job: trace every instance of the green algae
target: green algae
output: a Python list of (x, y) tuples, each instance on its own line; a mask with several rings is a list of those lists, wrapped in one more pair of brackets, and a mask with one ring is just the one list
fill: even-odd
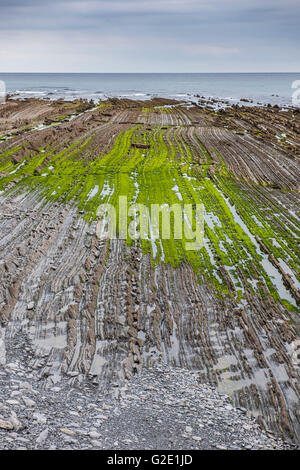
[[(219, 159), (213, 179), (208, 171), (213, 161), (210, 153), (193, 132), (194, 144), (181, 135), (181, 130), (170, 126), (155, 126), (150, 129), (141, 124), (133, 127), (117, 136), (113, 147), (109, 152), (101, 154), (91, 162), (87, 159), (93, 135), (75, 141), (62, 151), (52, 148), (43, 148), (34, 156), (26, 155), (15, 165), (11, 158), (21, 147), (15, 147), (0, 155), (0, 190), (4, 190), (14, 180), (19, 190), (38, 190), (41, 197), (54, 201), (74, 201), (88, 221), (97, 220), (99, 205), (109, 203), (116, 209), (117, 234), (120, 234), (119, 213), (119, 196), (127, 196), (127, 210), (133, 203), (142, 204), (150, 208), (152, 204), (169, 205), (202, 204), (204, 211), (204, 227), (206, 244), (199, 250), (186, 250), (188, 240), (184, 233), (181, 239), (176, 238), (174, 232), (175, 228), (172, 213), (170, 218), (171, 224), (170, 239), (161, 238), (161, 218), (159, 224), (159, 238), (155, 240), (150, 237), (139, 241), (143, 253), (151, 253), (154, 265), (162, 261), (175, 267), (187, 260), (201, 280), (204, 276), (211, 286), (223, 295), (233, 295), (238, 303), (243, 298), (245, 283), (253, 290), (252, 286), (247, 279), (263, 281), (273, 299), (289, 310), (295, 309), (289, 299), (280, 297), (272, 279), (263, 266), (261, 253), (258, 249), (255, 237), (259, 238), (276, 258), (286, 259), (292, 270), (297, 266), (296, 243), (294, 236), (283, 227), (278, 214), (267, 212), (268, 206), (261, 202), (258, 206), (255, 194), (250, 185), (244, 190), (241, 182), (236, 181), (228, 171), (225, 162), (220, 153), (215, 152)], [(285, 213), (295, 233), (297, 231), (297, 222)], [(172, 113), (172, 108), (156, 108), (162, 113)], [(132, 143), (147, 144), (149, 148), (132, 147)], [(195, 151), (199, 160), (197, 164), (198, 171), (194, 171)], [(240, 219), (235, 216), (228, 201), (232, 202)], [(227, 276), (231, 279), (234, 291), (230, 293)], [(127, 233), (127, 244), (133, 244), (132, 240)], [(149, 113), (153, 109), (143, 108), (143, 113)], [(106, 105), (100, 102), (99, 109), (106, 109)], [(226, 277), (220, 267), (226, 267)], [(262, 290), (258, 288), (257, 293), (264, 295)], [(273, 207), (281, 214), (281, 208)], [(128, 225), (133, 221), (132, 216), (128, 221)]]

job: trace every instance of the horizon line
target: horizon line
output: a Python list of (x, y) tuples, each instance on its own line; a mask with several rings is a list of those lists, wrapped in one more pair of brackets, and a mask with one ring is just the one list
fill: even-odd
[(142, 74), (156, 75), (163, 74), (174, 74), (172, 75), (180, 74), (184, 75), (189, 74), (276, 74), (290, 74), (294, 73), (296, 74), (300, 73), (300, 71), (290, 71), (280, 72), (276, 71), (258, 72), (246, 72), (0, 72), (0, 74), (75, 74), (87, 75), (92, 74)]

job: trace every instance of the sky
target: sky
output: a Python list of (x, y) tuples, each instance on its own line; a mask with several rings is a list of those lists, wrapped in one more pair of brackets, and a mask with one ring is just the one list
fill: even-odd
[(181, 72), (300, 72), (300, 67), (300, 0), (86, 0), (0, 0), (0, 72)]

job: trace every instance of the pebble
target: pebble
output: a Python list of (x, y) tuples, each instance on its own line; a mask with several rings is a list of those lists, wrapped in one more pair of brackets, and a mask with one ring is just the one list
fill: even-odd
[(93, 431), (89, 433), (89, 436), (94, 439), (97, 439), (102, 436), (98, 433), (99, 432)]
[(8, 399), (10, 400), (6, 400), (6, 402), (8, 405), (12, 405), (12, 406), (16, 405), (20, 405), (19, 401), (18, 400)]
[(45, 429), (45, 430), (41, 432), (36, 440), (36, 442), (39, 446), (40, 445), (44, 444), (47, 439), (49, 432), (48, 428)]
[(24, 427), (20, 420), (19, 419), (16, 413), (12, 410), (11, 412), (10, 421), (12, 423), (14, 430), (18, 431)]
[(75, 435), (75, 431), (70, 430), (70, 429), (63, 428), (59, 430), (61, 431), (61, 432), (69, 436), (73, 436)]
[(13, 424), (9, 421), (7, 421), (0, 419), (0, 429), (11, 430), (15, 429), (14, 428)]
[(98, 440), (91, 440), (91, 444), (95, 447), (101, 447), (102, 443)]
[(34, 413), (33, 415), (33, 419), (37, 421), (38, 424), (46, 424), (47, 420), (47, 417), (44, 415), (40, 413)]
[(27, 397), (24, 397), (23, 395), (22, 399), (26, 407), (31, 408), (35, 407), (36, 403), (31, 399)]

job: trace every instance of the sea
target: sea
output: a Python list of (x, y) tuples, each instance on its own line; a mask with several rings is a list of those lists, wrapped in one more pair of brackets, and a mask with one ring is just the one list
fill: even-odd
[(191, 101), (198, 95), (202, 97), (226, 101), (232, 104), (237, 103), (242, 99), (250, 100), (255, 104), (289, 106), (293, 104), (292, 97), (300, 86), (300, 73), (159, 73), (0, 73), (0, 80), (4, 82), (6, 87), (6, 92), (17, 98), (37, 97), (50, 100), (57, 99), (72, 100), (78, 98), (83, 98), (97, 102), (112, 97), (148, 100), (154, 97), (164, 97), (182, 100)]

